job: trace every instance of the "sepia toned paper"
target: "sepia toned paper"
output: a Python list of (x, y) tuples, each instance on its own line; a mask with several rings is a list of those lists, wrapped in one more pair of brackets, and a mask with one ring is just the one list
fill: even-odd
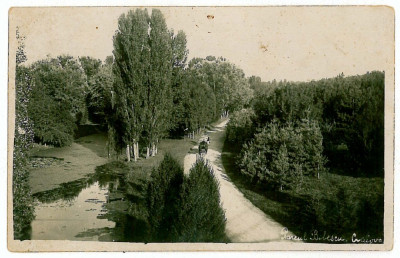
[(113, 52), (112, 38), (117, 28), (118, 16), (138, 7), (51, 7), (13, 8), (9, 10), (8, 131), (8, 249), (17, 252), (56, 251), (217, 251), (282, 250), (391, 250), (393, 246), (394, 106), (394, 12), (392, 8), (383, 6), (284, 6), (267, 6), (263, 7), (147, 7), (147, 9), (158, 8), (164, 14), (168, 28), (173, 28), (176, 32), (182, 30), (186, 33), (189, 52), (189, 60), (194, 57), (222, 56), (243, 69), (247, 76), (256, 75), (267, 81), (275, 80), (308, 81), (334, 77), (343, 72), (346, 75), (356, 75), (376, 70), (385, 72), (385, 133), (384, 244), (327, 244), (284, 241), (253, 243), (141, 243), (47, 240), (14, 240), (13, 231), (12, 185), (13, 139), (15, 112), (15, 60), (17, 45), (15, 35), (17, 26), (26, 39), (25, 46), (28, 64), (50, 57), (66, 54), (76, 57), (81, 56), (91, 56), (103, 60)]

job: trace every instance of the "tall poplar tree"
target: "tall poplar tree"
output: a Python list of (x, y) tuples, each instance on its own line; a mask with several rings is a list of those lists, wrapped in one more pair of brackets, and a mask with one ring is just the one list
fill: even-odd
[(148, 38), (149, 28), (149, 18), (147, 10), (136, 9), (135, 11), (130, 11), (127, 15), (123, 14), (119, 19), (118, 28), (113, 40), (114, 48), (113, 52), (115, 60), (113, 67), (114, 80), (113, 91), (115, 118), (110, 122), (111, 130), (114, 134), (115, 145), (117, 149), (127, 146), (127, 151), (128, 161), (130, 158), (131, 151), (135, 159), (139, 156), (139, 142), (143, 126), (144, 111), (146, 107), (144, 96), (145, 89), (148, 83), (147, 75), (149, 66), (150, 47)]
[(164, 136), (171, 126), (170, 120), (172, 107), (172, 93), (171, 89), (172, 67), (172, 57), (171, 38), (164, 18), (160, 10), (155, 9), (152, 12), (150, 20), (150, 31), (149, 35), (150, 51), (150, 67), (148, 75), (149, 83), (147, 86), (147, 97), (148, 105), (146, 118), (147, 122), (145, 127), (152, 155), (153, 157), (157, 152), (157, 143), (160, 138)]
[(147, 147), (146, 157), (153, 156), (157, 153), (157, 144), (161, 138), (165, 136), (171, 126), (171, 115), (173, 96), (171, 86), (172, 71), (174, 62), (173, 54), (172, 47), (172, 38), (161, 11), (154, 9), (149, 17), (147, 10), (137, 9), (119, 17), (118, 29), (114, 37), (114, 55), (115, 61), (113, 66), (114, 82), (113, 88), (114, 118), (110, 123), (117, 149), (125, 148), (129, 160), (132, 153), (136, 160), (139, 153), (139, 142)]

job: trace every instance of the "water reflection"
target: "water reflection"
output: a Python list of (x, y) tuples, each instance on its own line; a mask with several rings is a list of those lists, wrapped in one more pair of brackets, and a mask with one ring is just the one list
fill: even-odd
[(51, 190), (40, 192), (33, 194), (34, 198), (43, 203), (49, 203), (54, 202), (58, 200), (73, 201), (81, 193), (82, 189), (86, 188), (94, 184), (96, 181), (94, 175), (89, 177), (80, 179), (70, 182), (66, 183), (62, 183), (59, 187)]
[[(125, 177), (123, 173), (115, 173), (111, 171), (105, 170), (100, 167), (96, 168), (96, 172), (89, 177), (67, 183), (62, 184), (56, 189), (34, 194), (36, 217), (27, 232), (32, 240), (80, 240), (103, 241), (130, 241), (136, 237), (130, 237), (131, 233), (133, 219), (128, 214), (130, 203), (125, 196)], [(143, 237), (135, 240), (138, 241), (143, 241)]]
[[(59, 199), (52, 202), (48, 201), (44, 202), (37, 201), (35, 207), (36, 217), (31, 225), (32, 229), (31, 238), (33, 240), (98, 240), (99, 234), (86, 235), (81, 233), (88, 230), (99, 229), (109, 229), (115, 227), (115, 222), (107, 220), (98, 219), (98, 216), (106, 212), (105, 205), (107, 198), (108, 191), (107, 187), (101, 187), (97, 181), (90, 186), (84, 189), (72, 200), (69, 194), (67, 199)], [(104, 230), (99, 233), (104, 233)]]

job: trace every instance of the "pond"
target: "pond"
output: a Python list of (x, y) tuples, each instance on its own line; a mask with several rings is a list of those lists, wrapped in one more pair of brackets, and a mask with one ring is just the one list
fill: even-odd
[(115, 227), (115, 222), (107, 220), (101, 216), (108, 212), (105, 206), (108, 196), (108, 185), (101, 187), (97, 181), (86, 188), (82, 189), (78, 196), (72, 199), (68, 198), (63, 198), (50, 202), (45, 202), (35, 201), (35, 209), (36, 217), (31, 225), (32, 229), (31, 240), (92, 240), (96, 241), (103, 234), (108, 233), (110, 229)]
[(30, 227), (26, 233), (27, 239), (36, 240), (67, 240), (90, 241), (116, 241), (145, 242), (145, 230), (142, 225), (127, 213), (131, 203), (126, 196), (126, 190), (125, 175), (121, 173), (114, 173), (111, 171), (97, 171), (88, 177), (62, 184), (55, 189), (34, 194), (36, 216)]

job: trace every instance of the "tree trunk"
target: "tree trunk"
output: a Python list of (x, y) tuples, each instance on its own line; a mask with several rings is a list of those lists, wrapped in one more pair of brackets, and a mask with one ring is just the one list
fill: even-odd
[(133, 158), (135, 162), (137, 161), (136, 146), (136, 142), (134, 142), (132, 148), (133, 148), (132, 152), (133, 150)]
[(130, 150), (128, 149), (130, 149), (128, 144), (126, 148), (127, 161), (130, 162)]
[(147, 145), (146, 150), (146, 159), (148, 159), (150, 154), (149, 151), (150, 153), (150, 149)]
[(153, 158), (156, 154), (155, 148), (155, 144), (153, 141), (152, 146), (152, 156)]
[(136, 162), (139, 157), (139, 146), (137, 141), (134, 146), (135, 148), (135, 160)]
[(134, 149), (134, 144), (133, 144), (129, 146), (130, 150), (130, 157), (133, 158), (134, 158), (134, 152), (133, 147)]
[(133, 146), (133, 158), (136, 163), (137, 160), (137, 156), (136, 147), (136, 143), (134, 143)]

